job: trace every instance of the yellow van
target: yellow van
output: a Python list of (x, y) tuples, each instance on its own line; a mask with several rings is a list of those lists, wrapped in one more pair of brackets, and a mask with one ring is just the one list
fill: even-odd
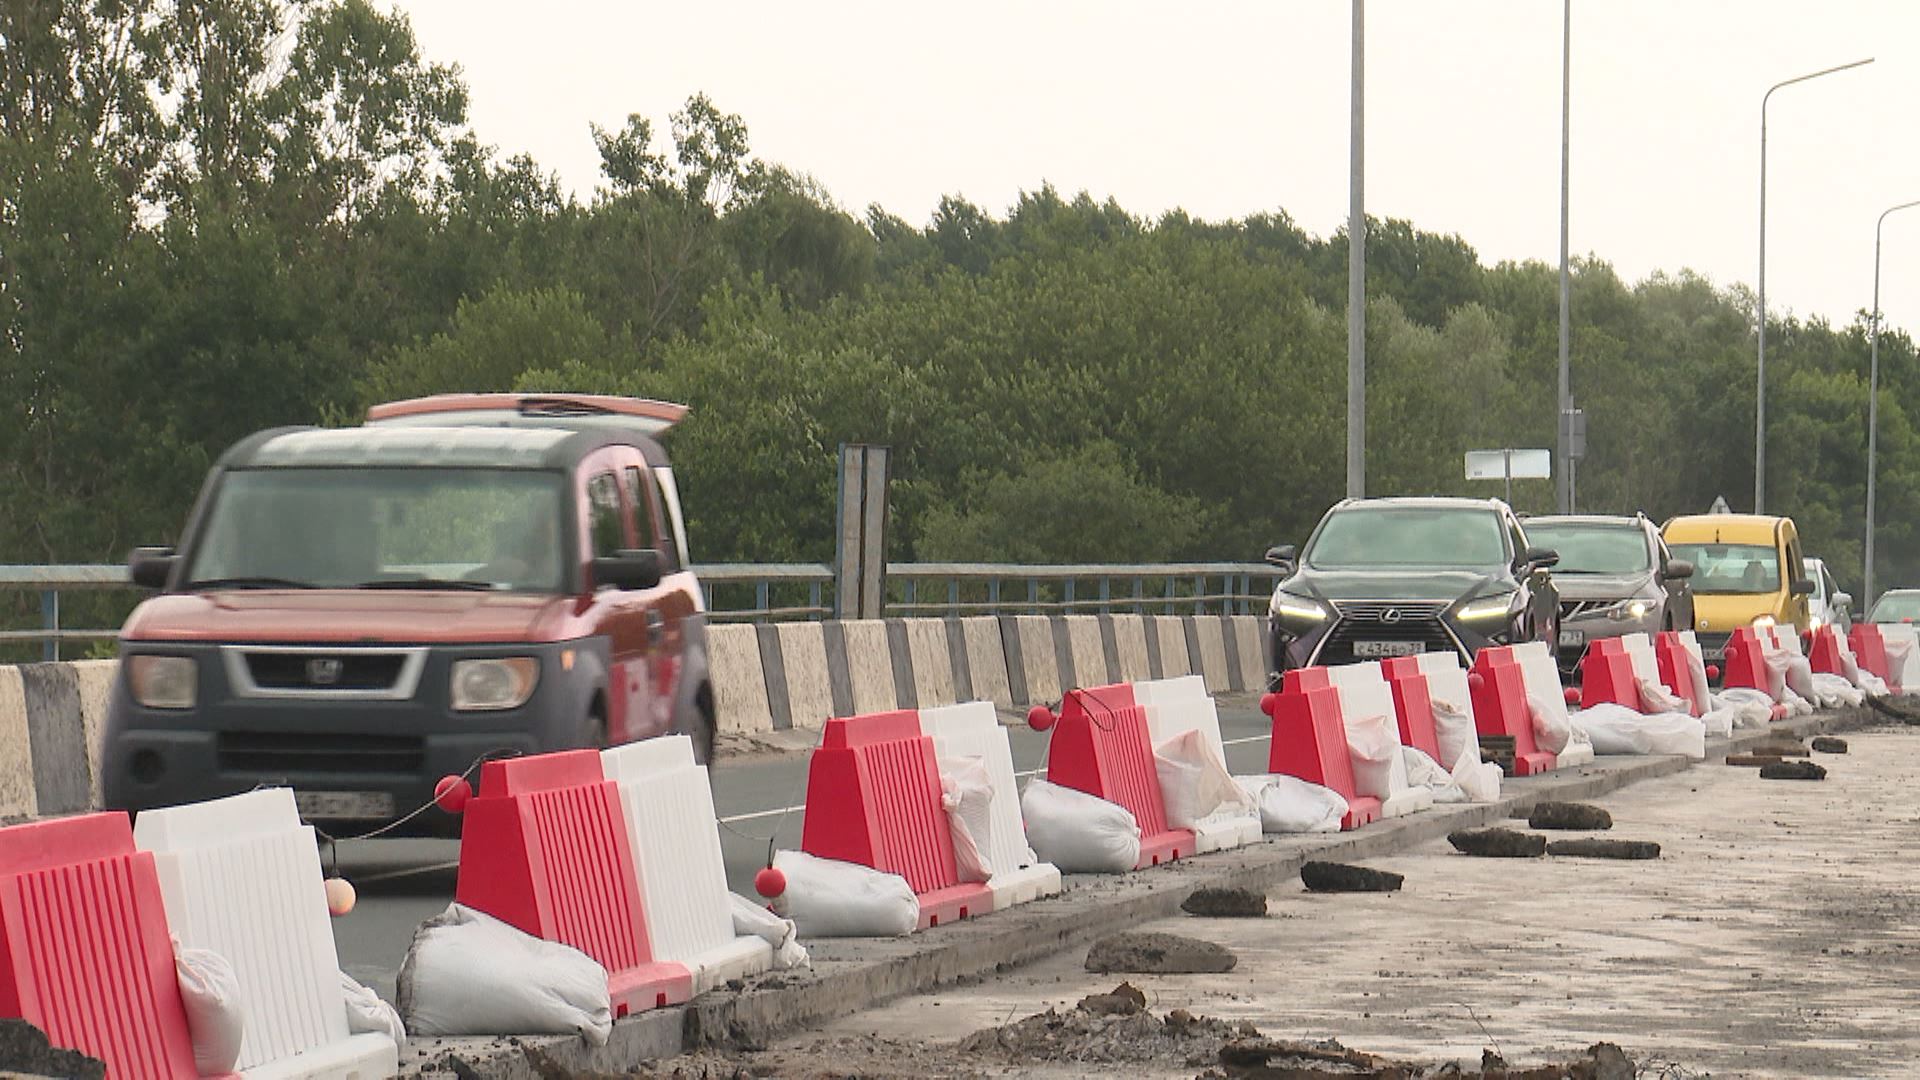
[(1696, 632), (1708, 662), (1720, 662), (1731, 633), (1740, 626), (1778, 624), (1803, 632), (1810, 628), (1808, 598), (1815, 588), (1805, 570), (1800, 541), (1791, 518), (1735, 514), (1713, 514), (1672, 518), (1661, 530), (1673, 558), (1691, 563), (1695, 571), (1689, 582), (1694, 595)]

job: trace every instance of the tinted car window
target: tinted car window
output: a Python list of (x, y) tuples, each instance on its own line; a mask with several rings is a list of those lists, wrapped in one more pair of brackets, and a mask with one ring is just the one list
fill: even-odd
[(1670, 546), (1674, 557), (1692, 563), (1695, 568), (1692, 586), (1694, 592), (1709, 594), (1761, 594), (1775, 592), (1780, 588), (1779, 557), (1775, 547), (1759, 545), (1693, 543), (1675, 543)]
[(624, 524), (617, 482), (612, 472), (597, 474), (589, 480), (587, 488), (589, 503), (589, 525), (593, 556), (599, 557), (612, 555), (626, 546)]
[(630, 504), (634, 507), (637, 521), (639, 545), (643, 548), (660, 548), (660, 514), (657, 487), (650, 474), (637, 467), (629, 466), (622, 472)]
[(1500, 516), (1490, 510), (1455, 508), (1360, 506), (1334, 511), (1326, 519), (1305, 555), (1306, 564), (1318, 569), (1365, 569), (1409, 566), (1479, 568), (1502, 565), (1508, 561)]
[(268, 468), (228, 472), (195, 541), (187, 582), (279, 579), (311, 587), (346, 588), (427, 580), (460, 580), (513, 590), (559, 591), (563, 572), (561, 552), (562, 481), (557, 474), (522, 470), (418, 468)]
[(1636, 527), (1611, 525), (1533, 524), (1528, 535), (1535, 545), (1555, 550), (1561, 556), (1554, 573), (1618, 574), (1643, 572), (1651, 569), (1649, 548), (1644, 531)]

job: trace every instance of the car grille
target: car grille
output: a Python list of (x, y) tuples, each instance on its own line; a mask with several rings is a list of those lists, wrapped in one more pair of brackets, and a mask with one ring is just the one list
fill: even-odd
[(217, 744), (218, 766), (224, 771), (279, 777), (319, 774), (414, 774), (425, 765), (424, 739), (416, 736), (255, 732), (221, 732)]
[(1570, 619), (1600, 612), (1611, 606), (1614, 601), (1602, 600), (1579, 600), (1561, 602), (1560, 613), (1563, 622)]
[(1696, 632), (1696, 639), (1703, 652), (1712, 662), (1714, 653), (1724, 654), (1724, 650), (1732, 634), (1728, 632)]
[(1325, 665), (1346, 664), (1362, 658), (1355, 655), (1354, 644), (1361, 641), (1419, 642), (1423, 651), (1454, 651), (1456, 645), (1440, 618), (1448, 605), (1442, 602), (1345, 601), (1334, 604), (1339, 619), (1329, 631), (1318, 653), (1317, 663)]
[(273, 690), (307, 689), (320, 690), (386, 690), (396, 686), (407, 656), (401, 653), (344, 651), (332, 653), (280, 652), (248, 652), (245, 657), (249, 673), (257, 687)]

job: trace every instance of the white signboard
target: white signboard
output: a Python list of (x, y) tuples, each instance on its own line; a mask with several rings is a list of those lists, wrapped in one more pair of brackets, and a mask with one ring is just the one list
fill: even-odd
[(1465, 478), (1471, 480), (1542, 479), (1551, 477), (1551, 451), (1544, 449), (1515, 449), (1470, 451), (1465, 454)]

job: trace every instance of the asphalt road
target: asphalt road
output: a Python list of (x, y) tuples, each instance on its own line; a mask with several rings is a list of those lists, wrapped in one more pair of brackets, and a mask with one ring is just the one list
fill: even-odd
[[(454, 897), (458, 841), (382, 839), (344, 843), (338, 854), (337, 871), (354, 884), (360, 897), (354, 911), (333, 923), (341, 965), (347, 973), (392, 1000), (395, 978), (418, 923), (444, 910)], [(711, 773), (730, 888), (751, 897), (753, 875), (768, 862), (769, 845), (787, 849), (799, 846), (808, 756), (796, 752), (721, 759)], [(1244, 775), (1265, 772), (1270, 721), (1247, 703), (1220, 707), (1220, 720), (1231, 772)], [(1009, 728), (1016, 771), (1037, 770), (1045, 762), (1046, 736), (1022, 727)]]

